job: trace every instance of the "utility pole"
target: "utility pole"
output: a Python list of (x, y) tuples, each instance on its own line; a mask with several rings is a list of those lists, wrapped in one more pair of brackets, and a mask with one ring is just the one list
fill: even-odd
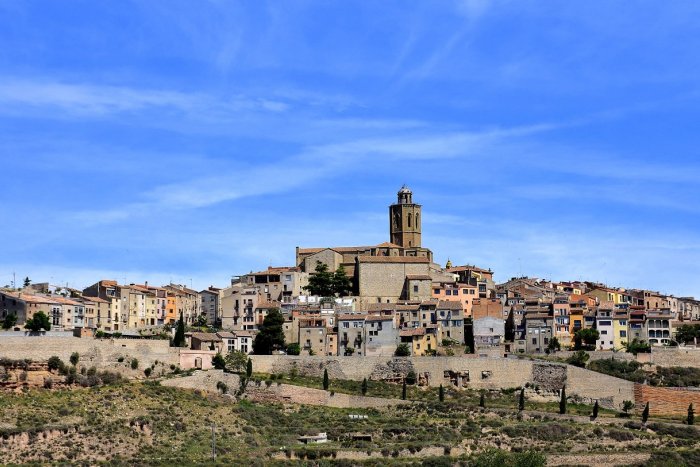
[(216, 438), (215, 431), (216, 427), (215, 423), (212, 423), (211, 426), (212, 439), (211, 444), (212, 454), (211, 452), (212, 457), (212, 461), (214, 461), (215, 463), (216, 457)]

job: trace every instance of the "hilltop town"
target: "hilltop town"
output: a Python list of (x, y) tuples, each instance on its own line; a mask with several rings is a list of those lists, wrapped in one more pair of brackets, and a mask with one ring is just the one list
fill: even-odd
[(389, 209), (389, 240), (376, 245), (296, 247), (294, 264), (235, 276), (228, 285), (197, 291), (182, 285), (122, 284), (104, 277), (82, 290), (25, 280), (24, 287), (0, 290), (0, 391), (8, 395), (0, 419), (0, 462), (167, 463), (181, 465), (222, 462), (248, 465), (325, 460), (342, 464), (447, 465), (663, 465), (670, 458), (679, 465), (692, 465), (700, 458), (694, 421), (695, 408), (700, 406), (700, 348), (700, 301), (646, 290), (614, 288), (595, 282), (555, 282), (520, 276), (498, 284), (493, 269), (471, 265), (435, 264), (432, 251), (422, 244), (422, 206), (414, 202), (412, 191), (404, 185)]
[[(614, 287), (591, 281), (556, 282), (528, 277), (515, 277), (501, 283), (495, 282), (493, 269), (471, 265), (435, 264), (432, 251), (422, 242), (422, 206), (414, 202), (412, 190), (405, 186), (398, 191), (396, 202), (389, 207), (389, 239), (376, 245), (296, 247), (294, 265), (274, 267), (233, 277), (228, 285), (197, 291), (183, 285), (123, 284), (104, 278), (81, 290), (25, 280), (25, 287), (0, 289), (0, 317), (8, 333), (25, 333), (29, 327), (37, 331), (69, 332), (79, 336), (122, 336), (141, 337), (167, 330), (172, 333), (179, 319), (195, 330), (187, 335), (192, 350), (211, 348), (252, 353), (255, 336), (270, 311), (277, 310), (282, 313), (285, 346), (274, 350), (284, 353), (291, 344), (295, 353), (330, 356), (392, 356), (400, 346), (412, 356), (470, 354), (485, 355), (540, 354), (569, 349), (648, 352), (650, 347), (694, 344), (700, 323), (700, 300), (638, 289)], [(31, 325), (39, 313), (47, 318), (48, 326)]]

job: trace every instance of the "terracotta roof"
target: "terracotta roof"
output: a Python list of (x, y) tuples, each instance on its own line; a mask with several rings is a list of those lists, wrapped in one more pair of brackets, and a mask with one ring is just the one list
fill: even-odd
[(472, 271), (488, 274), (493, 274), (493, 271), (477, 267), (478, 266), (470, 265), (465, 265), (461, 266), (456, 266), (452, 268), (446, 269), (446, 272), (451, 273), (453, 273), (467, 271), (471, 270)]
[(221, 340), (221, 339), (218, 335), (214, 333), (196, 332), (192, 332), (191, 335), (192, 338), (204, 342), (217, 342)]
[(368, 321), (391, 321), (395, 318), (393, 315), (368, 315), (365, 320)]
[(366, 250), (371, 250), (374, 246), (357, 246), (353, 247), (332, 247), (310, 248), (299, 248), (299, 254), (311, 254), (326, 250), (331, 250), (335, 251), (339, 253)]
[(25, 302), (26, 303), (41, 303), (54, 304), (59, 302), (50, 298), (43, 296), (24, 293), (14, 292), (7, 292), (6, 294), (13, 297)]
[(279, 308), (281, 304), (278, 302), (272, 301), (274, 302), (263, 302), (259, 303), (256, 307), (256, 309), (264, 309)]
[(437, 307), (439, 309), (463, 310), (463, 306), (461, 302), (453, 301), (442, 301), (442, 300), (438, 302)]
[(227, 338), (229, 339), (237, 337), (232, 333), (230, 332), (217, 332), (216, 335), (223, 339), (223, 338)]
[(359, 262), (370, 263), (423, 263), (427, 264), (431, 262), (428, 257), (402, 256), (358, 256)]
[(102, 299), (98, 297), (89, 297), (83, 296), (82, 299), (83, 301), (87, 301), (95, 303), (110, 303), (109, 301)]
[(72, 306), (79, 305), (83, 305), (83, 304), (74, 300), (62, 297), (56, 296), (52, 296), (51, 299), (55, 302), (68, 305), (74, 305)]
[(420, 336), (425, 335), (426, 331), (425, 328), (411, 328), (409, 329), (404, 329), (400, 330), (400, 337), (416, 336)]
[(364, 321), (367, 316), (367, 314), (363, 313), (361, 314), (340, 314), (336, 317), (338, 321), (343, 320), (362, 320)]
[(409, 274), (405, 276), (407, 280), (431, 280), (432, 282), (432, 278), (430, 275), (420, 274)]
[(404, 248), (400, 245), (398, 245), (394, 243), (389, 242), (385, 242), (376, 246), (376, 247), (381, 248)]

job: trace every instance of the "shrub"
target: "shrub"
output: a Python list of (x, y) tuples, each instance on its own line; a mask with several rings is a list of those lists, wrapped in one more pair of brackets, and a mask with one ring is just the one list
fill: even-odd
[(120, 363), (124, 362), (124, 358), (125, 357), (121, 356), (119, 357), (118, 357), (117, 361)]
[(95, 376), (97, 372), (97, 370), (95, 366), (91, 366), (87, 371), (87, 376)]
[(70, 363), (75, 366), (76, 365), (78, 364), (79, 360), (79, 353), (77, 352), (73, 352), (70, 357)]
[(397, 346), (397, 347), (395, 351), (395, 356), (400, 357), (406, 357), (411, 355), (410, 349), (407, 343), (402, 343)]
[(144, 369), (144, 373), (146, 377), (150, 377), (151, 373), (152, 373), (152, 369), (149, 367)]
[(224, 382), (220, 381), (218, 381), (216, 385), (217, 390), (221, 392), (222, 394), (226, 394), (228, 392), (228, 388), (226, 384)]
[(417, 379), (416, 373), (412, 370), (409, 370), (409, 371), (406, 376), (405, 379), (406, 384), (410, 385), (414, 385), (416, 383)]
[(580, 350), (571, 355), (568, 359), (567, 357), (566, 363), (579, 367), (584, 368), (586, 367), (586, 363), (590, 357), (585, 351)]
[(53, 356), (49, 358), (48, 362), (48, 366), (49, 370), (58, 370), (62, 369), (65, 365), (62, 361), (58, 356)]
[(297, 343), (292, 343), (287, 346), (286, 351), (288, 355), (300, 355), (301, 349), (299, 344)]
[(46, 389), (51, 389), (53, 385), (53, 382), (51, 378), (45, 378), (44, 380), (43, 387)]
[(212, 364), (216, 370), (217, 369), (224, 370), (226, 367), (226, 363), (223, 356), (222, 357), (221, 353), (217, 353), (212, 359)]
[(130, 363), (131, 369), (136, 370), (138, 368), (139, 364), (138, 360), (134, 358), (134, 359), (131, 360), (131, 365)]

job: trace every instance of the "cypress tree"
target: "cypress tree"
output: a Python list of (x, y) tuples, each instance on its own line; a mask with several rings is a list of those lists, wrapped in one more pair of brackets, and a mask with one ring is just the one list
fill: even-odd
[(439, 400), (440, 402), (444, 402), (444, 389), (442, 383), (439, 388)]
[(175, 335), (173, 341), (173, 346), (178, 347), (183, 347), (186, 345), (185, 336), (185, 328), (182, 311), (179, 318)]
[(364, 378), (361, 386), (362, 396), (366, 395), (368, 387), (367, 378)]
[(646, 424), (648, 420), (649, 414), (649, 402), (647, 402), (643, 411), (642, 416), (642, 423)]
[(329, 378), (327, 370), (328, 369), (324, 369), (323, 382), (323, 388), (324, 390), (328, 390), (329, 386)]
[(694, 411), (693, 404), (691, 403), (688, 408), (687, 423), (689, 425), (694, 425)]
[(561, 395), (559, 407), (559, 413), (562, 414), (566, 414), (567, 405), (566, 396), (565, 386), (563, 386), (561, 391)]
[(406, 400), (407, 398), (407, 387), (405, 379), (404, 379), (402, 387), (402, 394), (401, 398), (402, 400)]
[(518, 409), (521, 411), (525, 409), (525, 395), (524, 388), (522, 388), (520, 393), (519, 400)]
[(249, 358), (248, 357), (246, 368), (246, 377), (249, 378), (252, 376), (253, 370), (252, 360)]
[(599, 405), (597, 399), (593, 407), (593, 413), (592, 418), (595, 419), (598, 417)]
[(479, 406), (483, 408), (485, 407), (485, 396), (483, 392), (482, 392), (480, 396)]

